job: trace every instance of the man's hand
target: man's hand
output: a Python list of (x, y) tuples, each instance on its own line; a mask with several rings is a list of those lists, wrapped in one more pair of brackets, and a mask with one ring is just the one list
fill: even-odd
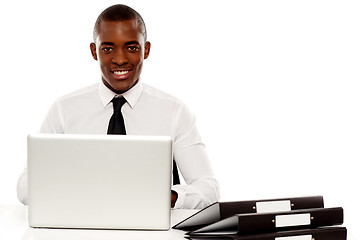
[(171, 193), (171, 207), (174, 208), (176, 201), (178, 196), (176, 192), (172, 190)]

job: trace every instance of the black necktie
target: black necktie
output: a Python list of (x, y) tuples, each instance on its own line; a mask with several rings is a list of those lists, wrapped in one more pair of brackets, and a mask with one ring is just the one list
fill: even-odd
[[(114, 111), (112, 116), (109, 122), (108, 130), (107, 134), (115, 134), (126, 135), (126, 131), (124, 123), (124, 119), (121, 110), (122, 107), (126, 101), (124, 97), (116, 97), (112, 99), (113, 105), (113, 109)], [(173, 185), (181, 184), (180, 183), (180, 181), (176, 163), (173, 159)]]
[(175, 161), (173, 158), (173, 185), (177, 185), (181, 183), (180, 182), (177, 166)]
[(112, 116), (109, 122), (107, 134), (113, 134), (126, 135), (126, 131), (124, 123), (124, 119), (121, 110), (122, 107), (126, 101), (127, 100), (123, 97), (116, 97), (112, 99), (113, 105), (113, 109), (114, 111)]

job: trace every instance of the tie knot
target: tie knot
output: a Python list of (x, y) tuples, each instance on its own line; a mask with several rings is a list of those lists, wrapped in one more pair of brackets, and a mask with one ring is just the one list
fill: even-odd
[(113, 104), (113, 108), (114, 112), (119, 112), (126, 101), (126, 99), (124, 97), (120, 96), (121, 97), (116, 97), (112, 99)]

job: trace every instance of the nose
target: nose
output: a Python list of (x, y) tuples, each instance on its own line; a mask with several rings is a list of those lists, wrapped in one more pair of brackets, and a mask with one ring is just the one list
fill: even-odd
[(117, 50), (116, 52), (115, 50), (112, 58), (112, 63), (119, 65), (122, 65), (128, 63), (128, 58), (126, 52), (122, 50)]

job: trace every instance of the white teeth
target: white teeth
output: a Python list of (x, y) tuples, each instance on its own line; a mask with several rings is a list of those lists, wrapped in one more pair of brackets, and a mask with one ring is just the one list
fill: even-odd
[(124, 75), (128, 73), (130, 71), (114, 71), (114, 74), (119, 75)]

